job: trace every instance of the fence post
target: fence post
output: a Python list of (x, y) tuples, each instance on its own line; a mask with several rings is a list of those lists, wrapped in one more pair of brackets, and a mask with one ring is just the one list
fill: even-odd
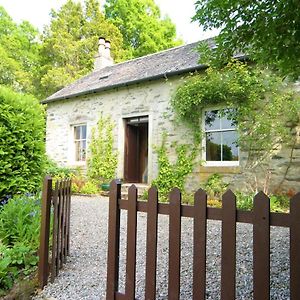
[(206, 300), (206, 255), (207, 233), (207, 194), (201, 188), (194, 194), (194, 221), (193, 228), (194, 232), (193, 261), (193, 300)]
[(136, 249), (137, 227), (137, 188), (133, 185), (129, 188), (128, 195), (128, 204), (127, 227), (127, 236), (126, 271), (126, 281), (125, 292), (127, 299), (135, 299), (135, 292), (136, 270)]
[(109, 213), (108, 236), (108, 247), (107, 270), (107, 277), (106, 300), (115, 300), (115, 293), (118, 289), (119, 271), (119, 255), (120, 221), (120, 211), (119, 207), (118, 202), (121, 196), (121, 184), (114, 180), (110, 183), (109, 202)]
[(170, 201), (169, 206), (169, 269), (168, 292), (168, 299), (175, 300), (179, 300), (180, 296), (180, 275), (181, 241), (181, 193), (178, 188), (174, 188), (171, 192), (169, 196)]
[(236, 279), (236, 198), (232, 191), (228, 190), (222, 197), (222, 230), (221, 271), (221, 299), (235, 299)]
[(300, 216), (299, 218), (300, 212), (300, 193), (297, 193), (290, 201), (290, 217), (291, 221), (290, 228), (290, 294), (291, 300), (295, 300), (300, 299), (300, 287), (299, 283), (300, 279)]
[(49, 246), (50, 224), (50, 212), (52, 192), (52, 179), (50, 176), (46, 176), (43, 183), (42, 199), (41, 216), (40, 242), (39, 253), (39, 262), (38, 273), (39, 285), (42, 289), (47, 283), (49, 271), (48, 259), (49, 257)]
[(263, 192), (259, 192), (254, 198), (253, 219), (253, 290), (254, 288), (253, 297), (254, 300), (264, 300), (270, 298), (270, 200)]
[(156, 295), (156, 277), (157, 255), (157, 237), (158, 215), (158, 191), (156, 187), (151, 187), (148, 192), (147, 213), (147, 230), (146, 253), (146, 259), (145, 292), (145, 300), (155, 299)]

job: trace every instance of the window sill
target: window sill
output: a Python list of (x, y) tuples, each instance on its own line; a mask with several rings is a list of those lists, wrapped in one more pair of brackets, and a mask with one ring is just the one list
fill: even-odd
[(71, 162), (69, 162), (69, 166), (72, 167), (85, 167), (86, 165), (86, 161), (75, 161), (77, 162), (73, 161)]
[(241, 173), (241, 167), (239, 166), (200, 166), (200, 173), (207, 173), (211, 174), (215, 173), (226, 174), (236, 174)]

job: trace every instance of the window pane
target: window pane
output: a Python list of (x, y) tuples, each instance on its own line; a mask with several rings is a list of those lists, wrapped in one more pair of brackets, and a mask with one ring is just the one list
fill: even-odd
[(80, 143), (79, 141), (75, 141), (75, 161), (80, 161)]
[(210, 111), (206, 111), (205, 114), (205, 130), (211, 130), (220, 129), (220, 120), (218, 110), (214, 110)]
[(214, 132), (212, 133), (207, 133), (206, 136), (206, 160), (209, 161), (220, 161), (221, 159), (221, 133), (219, 132)]
[(76, 139), (80, 139), (80, 126), (74, 126), (74, 138)]
[(81, 150), (80, 148), (81, 152), (81, 160), (84, 161), (86, 160), (86, 140), (82, 140), (84, 141), (81, 141)]
[(223, 161), (237, 161), (238, 159), (238, 154), (237, 137), (238, 139), (237, 132), (235, 131), (228, 131), (222, 133), (222, 143)]
[(80, 126), (82, 127), (82, 132), (81, 139), (86, 139), (87, 126), (85, 125)]
[(232, 119), (234, 113), (234, 109), (225, 109), (221, 111), (221, 128), (223, 129), (227, 129), (236, 128), (236, 122), (233, 120)]

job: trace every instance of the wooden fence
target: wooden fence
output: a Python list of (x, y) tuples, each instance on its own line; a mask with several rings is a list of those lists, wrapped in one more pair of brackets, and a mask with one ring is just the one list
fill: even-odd
[[(47, 284), (50, 271), (51, 271), (51, 282), (53, 282), (55, 277), (58, 275), (60, 269), (66, 261), (67, 255), (69, 255), (70, 235), (70, 215), (71, 193), (71, 180), (67, 179), (56, 181), (53, 189), (52, 177), (47, 176), (44, 180), (42, 196), (42, 208), (41, 223), (40, 240), (39, 257), (38, 276), (40, 288), (42, 288)], [(52, 238), (51, 260), (49, 264), (49, 246), (50, 234)], [(51, 211), (53, 211), (53, 217), (51, 217)], [(51, 222), (52, 224), (52, 231), (51, 228)]]
[[(145, 288), (145, 300), (156, 299), (157, 237), (158, 214), (169, 215), (169, 242), (168, 299), (179, 299), (180, 291), (181, 218), (186, 217), (193, 218), (193, 279), (193, 300), (206, 299), (206, 250), (207, 220), (220, 220), (222, 224), (221, 267), (221, 300), (235, 299), (236, 293), (236, 222), (253, 224), (253, 300), (265, 300), (270, 298), (270, 226), (290, 227), (290, 300), (300, 300), (300, 192), (290, 200), (290, 213), (270, 213), (270, 202), (268, 197), (261, 192), (254, 197), (254, 206), (253, 211), (245, 211), (237, 210), (235, 196), (231, 191), (227, 191), (222, 197), (222, 208), (215, 208), (207, 207), (207, 194), (201, 189), (194, 194), (194, 206), (181, 204), (181, 193), (176, 187), (170, 194), (169, 203), (158, 203), (158, 193), (155, 187), (150, 189), (147, 202), (137, 200), (137, 190), (135, 186), (130, 186), (128, 194), (128, 200), (121, 200), (121, 186), (113, 180), (110, 190), (107, 280), (107, 299), (135, 299), (137, 222), (137, 212), (147, 212), (147, 226)], [(120, 223), (120, 213), (122, 209), (127, 210), (127, 230), (126, 271), (125, 294), (120, 293), (118, 285), (119, 271)]]

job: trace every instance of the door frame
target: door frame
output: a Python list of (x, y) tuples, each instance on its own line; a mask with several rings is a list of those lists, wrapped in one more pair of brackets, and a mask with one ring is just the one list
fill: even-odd
[(145, 116), (148, 116), (148, 183), (152, 183), (151, 182), (155, 176), (152, 164), (153, 160), (153, 117), (152, 113), (146, 112), (127, 114), (122, 115), (119, 120), (118, 129), (118, 138), (117, 136), (118, 142), (118, 161), (119, 161), (117, 170), (117, 174), (118, 178), (124, 178), (125, 155), (125, 133), (126, 119)]

